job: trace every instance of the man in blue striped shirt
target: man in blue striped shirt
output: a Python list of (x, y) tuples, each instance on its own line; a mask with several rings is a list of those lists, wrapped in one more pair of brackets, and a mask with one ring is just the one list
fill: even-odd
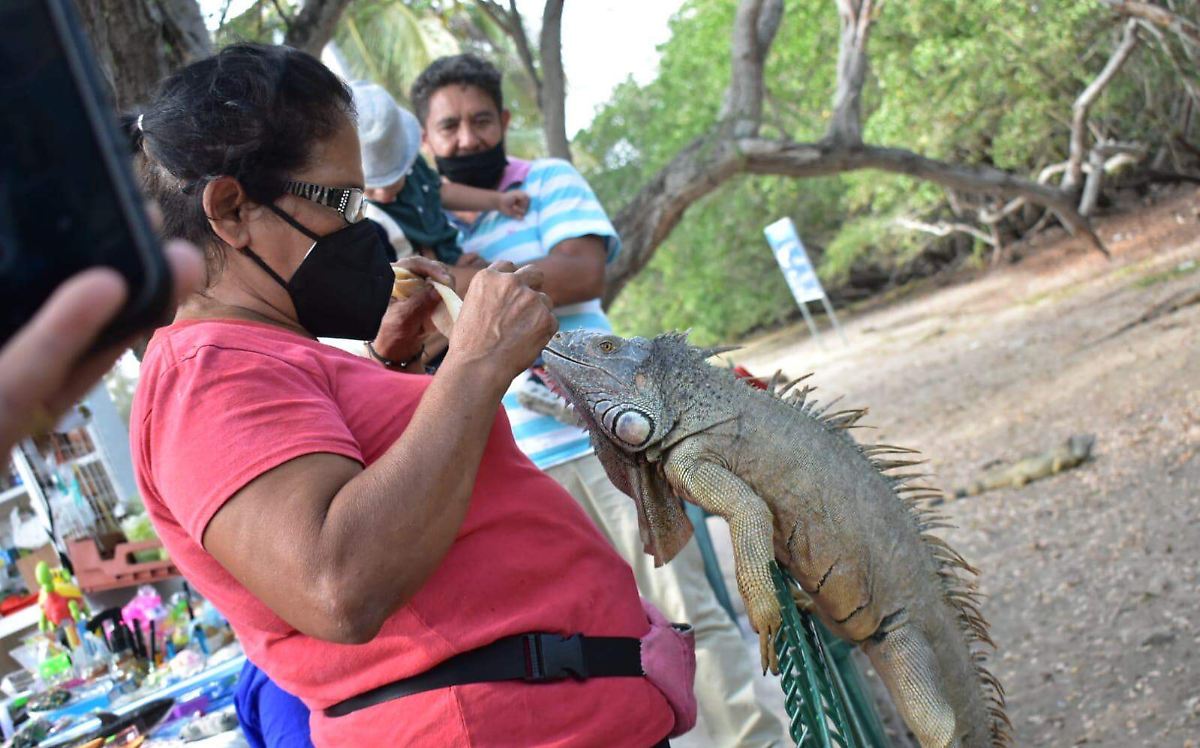
[[(517, 265), (536, 264), (544, 275), (543, 291), (552, 298), (561, 329), (612, 329), (598, 301), (603, 294), (605, 267), (620, 251), (620, 239), (591, 188), (569, 162), (551, 157), (530, 162), (506, 156), (504, 144), (510, 113), (502, 105), (501, 76), (493, 65), (471, 54), (438, 59), (415, 80), (410, 97), (424, 130), (423, 142), (434, 155), (440, 173), (450, 181), (482, 189), (523, 189), (531, 198), (527, 212), (520, 220), (492, 211), (476, 214), (456, 214), (464, 252), (475, 253), (488, 263), (507, 259)], [(669, 564), (657, 570), (642, 549), (634, 502), (612, 485), (591, 448), (586, 431), (523, 405), (550, 396), (533, 373), (528, 372), (513, 383), (503, 401), (519, 447), (535, 464), (566, 487), (632, 567), (641, 592), (671, 619), (693, 623), (697, 638), (696, 691), (703, 723), (717, 745), (759, 746), (784, 745), (782, 724), (755, 699), (753, 659), (743, 645), (738, 629), (720, 607), (704, 574), (702, 557), (694, 540)]]

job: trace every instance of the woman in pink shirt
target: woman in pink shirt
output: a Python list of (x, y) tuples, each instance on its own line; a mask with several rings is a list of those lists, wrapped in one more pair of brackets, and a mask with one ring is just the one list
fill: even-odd
[[(133, 453), (142, 494), (161, 537), (184, 574), (228, 617), (252, 660), (311, 709), (313, 739), (317, 746), (660, 746), (676, 724), (670, 706), (637, 665), (637, 640), (650, 629), (630, 572), (571, 498), (519, 453), (498, 403), (508, 383), (531, 363), (556, 327), (536, 270), (494, 266), (475, 276), (437, 377), (424, 376), (418, 335), (437, 300), (432, 292), (390, 302), (392, 279), (381, 237), (361, 216), (363, 176), (350, 96), (344, 85), (313, 58), (290, 48), (237, 44), (168, 78), (136, 123), (145, 187), (163, 205), (165, 234), (186, 237), (207, 251), (207, 286), (181, 304), (174, 323), (158, 331), (147, 348), (131, 420)], [(370, 340), (371, 357), (359, 357), (318, 342), (317, 336)], [(419, 276), (450, 283), (445, 267), (414, 257), (404, 264)]]

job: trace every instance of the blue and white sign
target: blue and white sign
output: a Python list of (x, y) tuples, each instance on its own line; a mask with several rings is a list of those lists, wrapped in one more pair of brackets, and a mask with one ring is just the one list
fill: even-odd
[(799, 304), (824, 299), (826, 295), (793, 224), (791, 218), (783, 218), (767, 226), (764, 231), (767, 240), (794, 296)]

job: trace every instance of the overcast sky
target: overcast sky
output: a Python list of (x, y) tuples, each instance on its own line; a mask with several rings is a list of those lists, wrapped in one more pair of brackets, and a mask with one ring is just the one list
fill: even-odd
[[(595, 108), (607, 100), (613, 88), (631, 74), (641, 83), (649, 83), (657, 73), (658, 54), (656, 47), (669, 39), (668, 19), (682, 6), (682, 0), (576, 0), (564, 4), (563, 33), (563, 57), (568, 86), (566, 105), (567, 132), (572, 135), (591, 121)], [(536, 38), (540, 24), (542, 0), (518, 0), (518, 6)]]
[[(605, 102), (614, 87), (631, 74), (641, 83), (652, 81), (657, 69), (658, 54), (655, 48), (669, 38), (668, 19), (682, 4), (682, 0), (574, 0), (564, 4), (563, 33), (563, 57), (568, 86), (566, 105), (567, 131), (571, 135), (589, 123), (597, 106)], [(529, 36), (535, 40), (539, 32), (543, 0), (518, 0), (518, 7), (524, 16)], [(212, 28), (216, 25), (225, 0), (200, 0), (201, 7)], [(251, 0), (233, 0), (228, 14), (235, 17), (251, 4)]]

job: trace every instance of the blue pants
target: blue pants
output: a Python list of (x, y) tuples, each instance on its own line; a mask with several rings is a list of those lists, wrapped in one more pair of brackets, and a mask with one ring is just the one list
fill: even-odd
[(309, 727), (309, 710), (299, 699), (280, 688), (252, 663), (247, 659), (240, 675), (235, 699), (237, 715), (244, 734), (251, 748), (312, 748)]

